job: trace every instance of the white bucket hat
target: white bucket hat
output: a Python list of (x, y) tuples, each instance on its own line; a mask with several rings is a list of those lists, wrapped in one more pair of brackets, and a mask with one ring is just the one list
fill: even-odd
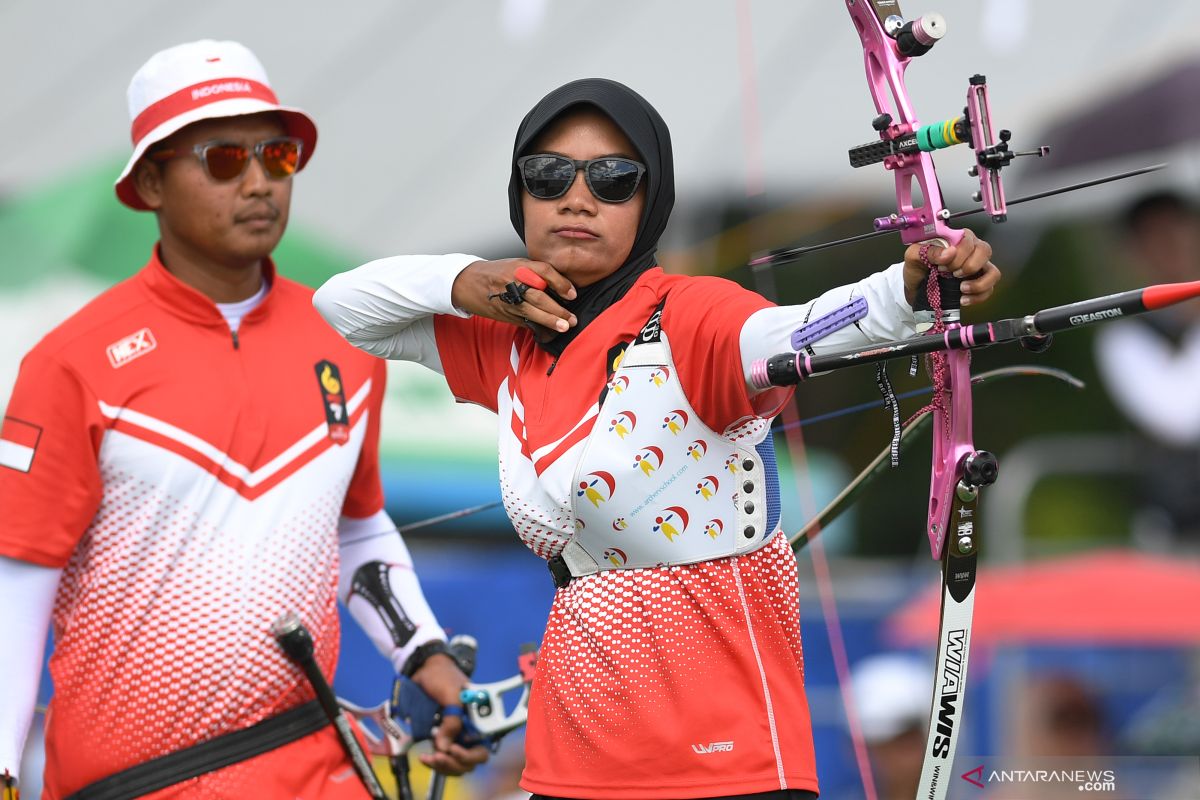
[(301, 110), (279, 105), (262, 65), (249, 49), (237, 42), (202, 40), (176, 46), (156, 53), (134, 75), (127, 92), (131, 121), (132, 155), (115, 184), (116, 195), (123, 204), (137, 210), (148, 210), (133, 186), (132, 169), (148, 148), (191, 123), (205, 119), (237, 116), (273, 111), (279, 113), (289, 135), (299, 138), (303, 143), (298, 170), (303, 168), (315, 150), (317, 135), (315, 122)]

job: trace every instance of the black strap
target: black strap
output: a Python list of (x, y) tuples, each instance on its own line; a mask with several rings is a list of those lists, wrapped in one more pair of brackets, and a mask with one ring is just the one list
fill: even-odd
[(573, 577), (569, 568), (564, 558), (560, 555), (556, 555), (548, 560), (547, 565), (556, 587), (561, 588), (565, 586), (571, 581)]
[(314, 700), (250, 726), (144, 762), (95, 782), (68, 796), (65, 800), (130, 800), (245, 760), (285, 745), (317, 731), (330, 724), (319, 704)]
[(892, 418), (893, 434), (890, 445), (890, 463), (892, 468), (896, 468), (899, 464), (902, 427), (899, 415), (899, 402), (886, 370), (886, 362), (881, 361), (876, 364), (876, 380), (878, 389), (883, 397), (885, 410), (890, 410)]
[(631, 344), (643, 344), (656, 343), (661, 341), (661, 318), (667, 297), (665, 295), (656, 307), (638, 335)]

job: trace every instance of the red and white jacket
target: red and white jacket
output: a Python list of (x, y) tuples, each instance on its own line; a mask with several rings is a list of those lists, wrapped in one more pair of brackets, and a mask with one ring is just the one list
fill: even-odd
[[(287, 610), (297, 612), (317, 641), (316, 659), (327, 676), (333, 675), (338, 649), (339, 519), (362, 539), (388, 531), (378, 468), (379, 423), (386, 364), (347, 345), (311, 308), (311, 290), (265, 269), (269, 290), (260, 305), (243, 318), (235, 335), (213, 302), (169, 274), (156, 256), (137, 274), (106, 292), (50, 333), (24, 359), (0, 435), (0, 563), (62, 569), (53, 610), (54, 650), (50, 664), (55, 689), (47, 717), (46, 797), (57, 798), (137, 763), (257, 722), (314, 697), (304, 677), (284, 656), (269, 632), (272, 622)], [(212, 797), (363, 797), (331, 728), (278, 750), (172, 789)], [(11, 711), (1, 715), (5, 750), (24, 737)], [(442, 636), (422, 600), (413, 615), (430, 621), (420, 640)], [(6, 697), (11, 708), (33, 703), (31, 697)]]

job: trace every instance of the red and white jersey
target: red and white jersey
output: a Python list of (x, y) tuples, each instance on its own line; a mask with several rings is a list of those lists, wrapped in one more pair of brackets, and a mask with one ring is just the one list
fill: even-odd
[[(663, 568), (618, 569), (576, 578), (557, 592), (541, 649), (530, 709), (523, 788), (535, 793), (563, 797), (687, 798), (763, 792), (787, 788), (817, 790), (815, 760), (803, 682), (795, 560), (782, 534), (751, 554)], [(440, 362), (455, 397), (489, 407), (500, 415), (500, 479), (506, 507), (519, 535), (536, 554), (548, 558), (560, 552), (578, 528), (572, 505), (577, 469), (589, 435), (607, 435), (597, 416), (618, 358), (662, 302), (661, 330), (671, 343), (671, 359), (688, 405), (708, 430), (729, 434), (779, 407), (780, 392), (751, 398), (744, 380), (739, 336), (747, 319), (770, 303), (726, 280), (669, 275), (653, 268), (574, 340), (558, 360), (535, 345), (529, 332), (487, 319), (437, 316), (434, 325)], [(661, 423), (648, 407), (643, 422)], [(636, 404), (635, 391), (621, 396)], [(640, 416), (641, 408), (620, 408)]]
[[(54, 611), (53, 697), (47, 719), (46, 796), (57, 798), (127, 767), (262, 720), (313, 697), (302, 674), (285, 659), (268, 629), (286, 611), (297, 612), (313, 634), (322, 671), (333, 676), (339, 635), (336, 605), (339, 515), (366, 518), (383, 507), (377, 452), (385, 364), (346, 344), (311, 308), (311, 290), (265, 270), (271, 288), (263, 302), (242, 320), (236, 338), (212, 301), (169, 274), (155, 255), (144, 269), (99, 297), (48, 335), (25, 357), (0, 433), (0, 555), (64, 569)], [(224, 769), (154, 796), (362, 797), (331, 728), (250, 762)]]

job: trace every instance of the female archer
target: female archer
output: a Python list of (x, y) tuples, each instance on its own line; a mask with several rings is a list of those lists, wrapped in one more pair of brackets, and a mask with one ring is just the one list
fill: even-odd
[[(517, 130), (509, 189), (510, 216), (529, 258), (488, 261), (469, 255), (388, 257), (332, 278), (314, 297), (318, 311), (352, 343), (377, 356), (416, 361), (443, 374), (456, 399), (486, 406), (499, 415), (499, 469), (504, 504), (519, 537), (548, 562), (558, 587), (542, 644), (529, 712), (524, 789), (545, 798), (813, 798), (818, 789), (803, 673), (795, 560), (779, 522), (779, 489), (769, 427), (791, 390), (757, 390), (750, 374), (754, 360), (788, 349), (792, 332), (853, 301), (866, 300), (866, 315), (811, 345), (818, 353), (914, 335), (913, 296), (929, 268), (912, 245), (903, 262), (802, 305), (779, 307), (725, 279), (665, 274), (654, 254), (675, 200), (668, 127), (648, 101), (618, 82), (589, 78), (563, 85), (538, 102)], [(968, 232), (957, 247), (927, 249), (928, 262), (961, 278), (964, 306), (987, 299), (1000, 277), (986, 244)], [(454, 747), (436, 757), (456, 759)]]

